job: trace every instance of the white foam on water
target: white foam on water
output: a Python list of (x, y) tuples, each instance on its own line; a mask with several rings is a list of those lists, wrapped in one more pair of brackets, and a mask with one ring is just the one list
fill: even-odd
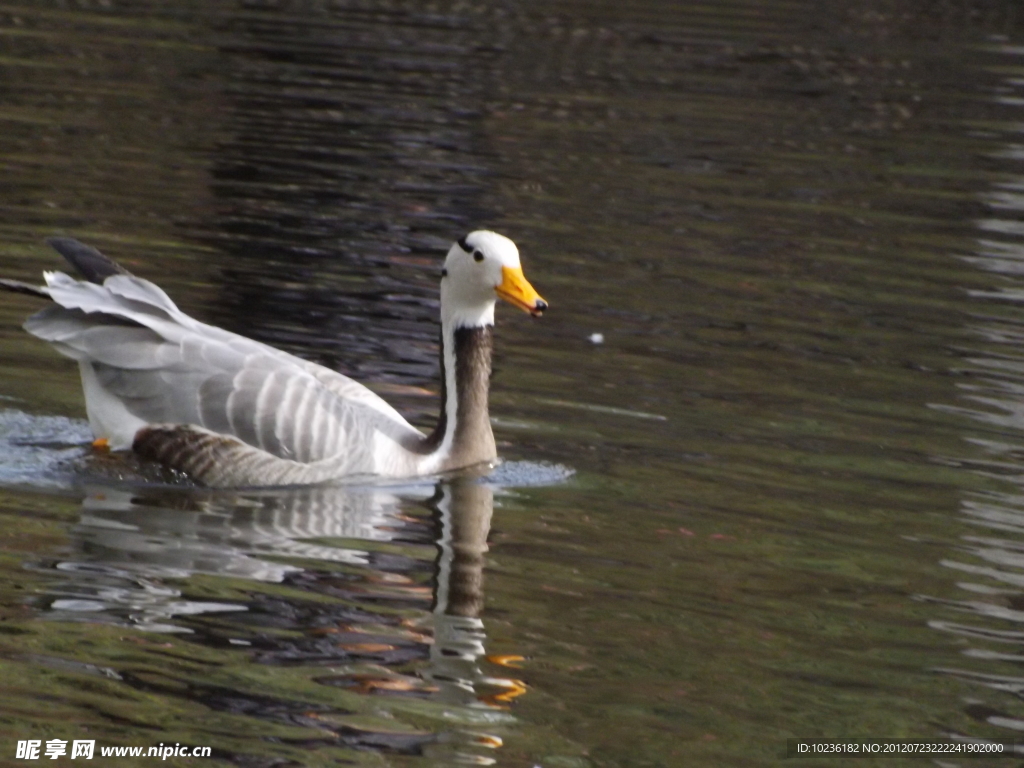
[(490, 485), (506, 488), (550, 486), (564, 483), (575, 474), (575, 470), (560, 464), (544, 462), (520, 461), (509, 461), (501, 463), (482, 479)]
[(85, 457), (93, 435), (86, 420), (55, 416), (39, 416), (12, 409), (2, 409), (0, 413), (0, 485), (22, 485), (51, 488), (73, 486), (76, 480), (75, 463)]

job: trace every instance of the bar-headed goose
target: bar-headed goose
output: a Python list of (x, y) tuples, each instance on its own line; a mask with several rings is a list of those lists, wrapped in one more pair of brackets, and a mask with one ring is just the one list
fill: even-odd
[(227, 487), (318, 483), (358, 475), (405, 477), (437, 473), (493, 460), (497, 453), (487, 412), (495, 300), (500, 297), (537, 317), (548, 307), (523, 275), (517, 248), (510, 239), (490, 231), (474, 231), (452, 246), (445, 261), (441, 281), (441, 413), (435, 430), (425, 436), (375, 393), (344, 375), (231, 332), (199, 322), (183, 313), (157, 285), (131, 274), (94, 249), (66, 237), (48, 241), (87, 279), (80, 281), (60, 272), (45, 272), (45, 287), (3, 279), (0, 287), (47, 297), (55, 303), (28, 319), (24, 328), (79, 362), (88, 417), (98, 442), (115, 450), (132, 449), (211, 486)]

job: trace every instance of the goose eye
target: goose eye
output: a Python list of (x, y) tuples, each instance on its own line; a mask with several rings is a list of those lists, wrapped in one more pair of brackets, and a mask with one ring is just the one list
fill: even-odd
[(474, 260), (477, 262), (482, 262), (484, 259), (484, 255), (480, 250), (476, 250), (473, 254)]

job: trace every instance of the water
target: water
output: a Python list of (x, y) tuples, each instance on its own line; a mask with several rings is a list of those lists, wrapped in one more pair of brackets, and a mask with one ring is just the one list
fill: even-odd
[(4, 276), (30, 281), (59, 264), (42, 239), (58, 232), (88, 241), (164, 287), (188, 312), (363, 379), (423, 427), (436, 414), (436, 276), (448, 242), (483, 225), (518, 241), (529, 278), (553, 307), (540, 321), (499, 308), (492, 410), (504, 465), (487, 478), (257, 493), (202, 492), (135, 461), (90, 452), (75, 368), (19, 329), (34, 301), (6, 295), (0, 304), (0, 751), (13, 762), (17, 739), (95, 739), (98, 746), (203, 745), (238, 766), (333, 765), (665, 766), (775, 764), (793, 737), (1018, 739), (1023, 728), (1024, 596), (1021, 223), (1024, 17), (1015, 4), (860, 0), (850, 3), (540, 3), (82, 3), (0, 7), (0, 264)]

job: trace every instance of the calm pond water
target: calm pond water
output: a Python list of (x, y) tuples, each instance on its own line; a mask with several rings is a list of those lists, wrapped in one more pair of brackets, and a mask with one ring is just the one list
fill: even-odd
[(1024, 16), (1017, 1), (906, 0), (670, 2), (327, 0), (29, 2), (0, 6), (0, 273), (26, 281), (61, 265), (43, 238), (73, 234), (157, 282), (190, 313), (333, 367), (370, 384), (421, 426), (437, 413), (437, 274), (448, 243), (475, 227), (495, 228), (519, 242), (528, 275), (553, 308), (541, 321), (499, 309), (492, 411), (504, 464), (490, 475), (388, 486), (235, 493), (192, 489), (130, 459), (92, 454), (75, 367), (19, 328), (38, 302), (9, 294), (0, 299), (0, 760), (14, 765), (17, 740), (92, 739), (100, 746), (200, 745), (237, 766), (757, 766), (777, 763), (789, 738), (956, 738), (1010, 742), (1024, 732)]

